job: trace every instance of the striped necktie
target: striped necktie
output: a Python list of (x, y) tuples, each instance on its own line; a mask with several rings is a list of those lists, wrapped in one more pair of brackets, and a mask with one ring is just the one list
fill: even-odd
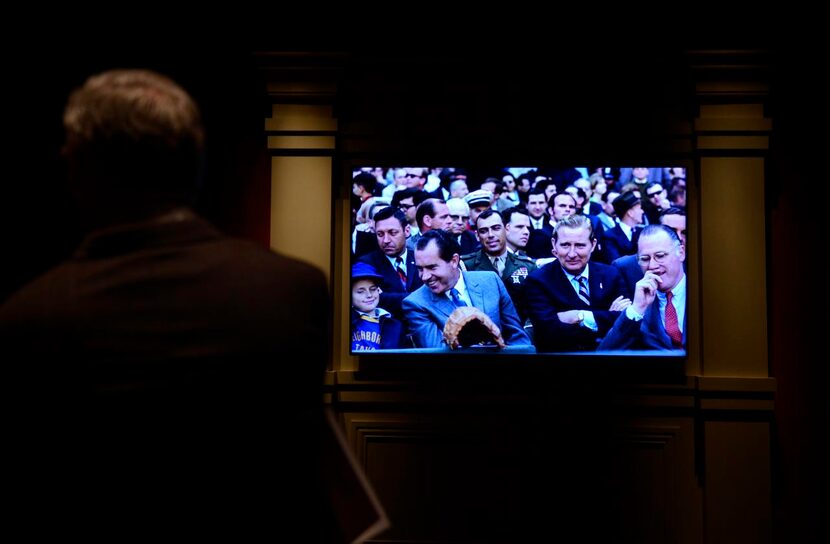
[(404, 286), (406, 286), (407, 281), (406, 270), (403, 264), (402, 258), (399, 255), (396, 259), (396, 270)]
[(578, 282), (579, 286), (578, 296), (586, 305), (590, 306), (590, 299), (587, 284), (587, 280), (584, 276), (580, 276), (576, 278)]

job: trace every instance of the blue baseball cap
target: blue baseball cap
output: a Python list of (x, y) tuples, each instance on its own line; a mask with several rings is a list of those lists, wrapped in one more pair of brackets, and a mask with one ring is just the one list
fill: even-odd
[(378, 273), (373, 266), (367, 263), (358, 262), (352, 265), (351, 274), (351, 280), (354, 281), (358, 279), (372, 278), (373, 279), (379, 280), (384, 277)]

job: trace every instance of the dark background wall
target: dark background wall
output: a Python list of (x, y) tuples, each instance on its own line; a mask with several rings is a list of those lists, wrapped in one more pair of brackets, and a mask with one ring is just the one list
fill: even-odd
[(826, 245), (825, 211), (810, 204), (824, 201), (828, 193), (823, 172), (823, 130), (826, 108), (826, 96), (820, 81), (819, 54), (813, 43), (799, 40), (775, 51), (770, 111), (774, 123), (770, 186), (768, 190), (771, 372), (777, 379), (775, 452), (778, 456), (774, 465), (775, 536), (782, 542), (790, 538), (806, 542), (817, 541), (828, 531), (819, 524), (830, 512), (826, 491), (830, 481), (828, 469), (830, 454), (827, 447), (828, 397), (826, 390), (830, 374), (822, 360), (827, 351), (826, 336), (822, 331), (827, 320), (824, 316), (824, 303), (806, 299), (797, 293), (804, 280), (813, 275), (822, 286), (827, 280), (813, 257)]
[[(38, 55), (14, 58), (7, 86), (6, 151), (0, 191), (0, 246), (3, 250), (0, 299), (71, 252), (81, 233), (81, 221), (72, 210), (58, 157), (61, 140), (60, 114), (67, 94), (91, 73), (113, 67), (150, 67), (171, 75), (191, 91), (202, 107), (209, 136), (209, 165), (200, 210), (226, 231), (268, 243), (268, 164), (261, 121), (269, 114), (261, 77), (249, 53), (265, 44), (239, 46), (209, 45), (203, 40), (184, 43), (177, 41), (154, 49), (135, 44), (64, 45)], [(823, 292), (826, 281), (814, 259), (822, 253), (825, 209), (823, 196), (828, 169), (816, 140), (823, 126), (818, 119), (824, 103), (819, 59), (810, 44), (798, 43), (772, 49), (770, 57), (771, 92), (767, 107), (774, 124), (767, 182), (768, 264), (770, 370), (778, 382), (773, 448), (773, 492), (774, 532), (779, 541), (812, 541), (822, 534), (819, 523), (827, 514), (827, 420), (827, 371), (823, 359), (823, 304), (811, 299), (814, 284)], [(444, 112), (456, 122), (479, 125), (482, 143), (511, 134), (512, 143), (496, 142), (493, 146), (515, 146), (516, 156), (525, 156), (541, 131), (558, 130), (558, 134), (545, 140), (567, 142), (580, 137), (577, 119), (538, 117), (538, 124), (518, 123), (525, 130), (516, 140), (513, 122), (536, 113), (532, 106), (550, 100), (582, 106), (589, 104), (598, 124), (611, 117), (621, 123), (647, 120), (625, 135), (608, 131), (608, 150), (646, 149), (654, 127), (667, 122), (655, 110), (694, 114), (682, 93), (692, 84), (680, 46), (569, 45), (567, 59), (552, 66), (546, 61), (561, 42), (533, 47), (484, 47), (474, 55), (454, 51), (403, 55), (398, 66), (408, 88), (392, 93), (424, 109), (456, 104)], [(344, 124), (350, 116), (382, 116), (389, 95), (381, 87), (368, 94), (347, 85), (341, 98)], [(471, 92), (453, 90), (451, 80), (459, 71), (483, 74), (494, 83)], [(430, 151), (465, 149), (472, 157), (486, 152), (486, 148), (472, 147), (449, 129)], [(405, 120), (397, 136), (421, 142), (420, 111), (403, 109)], [(381, 46), (359, 48), (355, 57), (395, 57)], [(641, 93), (623, 84), (630, 73), (648, 74)], [(425, 82), (426, 89), (417, 88), (423, 68), (429, 69), (438, 83)], [(677, 93), (658, 92), (653, 80), (666, 81)], [(801, 287), (809, 281), (812, 293), (804, 297)], [(679, 102), (666, 108), (665, 100)], [(399, 103), (389, 107), (401, 112)]]
[(270, 166), (264, 146), (263, 120), (269, 113), (262, 77), (254, 68), (249, 48), (213, 45), (175, 40), (164, 40), (148, 45), (143, 42), (117, 41), (84, 45), (70, 43), (37, 57), (15, 59), (7, 93), (7, 157), (1, 192), (3, 245), (7, 252), (0, 285), (0, 299), (5, 298), (15, 287), (45, 270), (72, 251), (83, 232), (83, 219), (75, 213), (65, 182), (64, 167), (60, 159), (62, 140), (62, 112), (70, 92), (81, 85), (90, 75), (112, 68), (146, 68), (156, 70), (175, 79), (192, 94), (201, 108), (207, 135), (207, 163), (203, 189), (197, 203), (198, 210), (227, 232), (256, 239), (264, 245), (268, 244), (268, 198)]

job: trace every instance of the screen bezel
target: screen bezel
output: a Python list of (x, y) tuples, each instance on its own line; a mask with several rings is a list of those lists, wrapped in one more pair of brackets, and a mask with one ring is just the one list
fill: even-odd
[[(392, 161), (387, 158), (354, 158), (340, 162), (339, 174), (340, 184), (332, 193), (340, 197), (335, 206), (335, 238), (339, 247), (332, 259), (335, 272), (335, 309), (340, 318), (339, 325), (335, 327), (335, 351), (344, 362), (340, 368), (366, 369), (378, 365), (424, 365), (452, 363), (455, 367), (479, 364), (483, 361), (492, 364), (504, 359), (512, 361), (538, 361), (557, 362), (566, 366), (570, 364), (601, 366), (607, 368), (635, 366), (647, 370), (650, 366), (683, 368), (693, 356), (697, 360), (699, 351), (695, 347), (699, 337), (699, 234), (698, 185), (695, 164), (689, 157), (637, 158), (621, 161), (576, 161), (509, 160), (496, 162), (464, 159), (455, 160), (410, 158)], [(394, 167), (403, 164), (452, 164), (459, 169), (474, 163), (476, 170), (498, 171), (503, 165), (516, 166), (533, 164), (540, 168), (570, 168), (574, 162), (588, 164), (605, 162), (610, 167), (625, 168), (634, 163), (677, 166), (686, 168), (687, 198), (687, 243), (686, 247), (688, 295), (687, 306), (687, 349), (668, 352), (655, 351), (595, 352), (547, 352), (535, 353), (498, 352), (490, 350), (470, 350), (454, 351), (418, 348), (351, 352), (349, 315), (350, 303), (351, 234), (350, 209), (353, 169), (367, 166)]]

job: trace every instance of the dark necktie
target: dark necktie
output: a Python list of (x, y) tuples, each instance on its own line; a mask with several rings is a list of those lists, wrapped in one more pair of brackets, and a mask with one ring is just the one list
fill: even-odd
[(396, 269), (399, 276), (404, 286), (406, 286), (407, 281), (406, 270), (403, 264), (402, 258), (400, 256), (396, 258)]
[(464, 307), (468, 306), (466, 302), (462, 299), (460, 297), (458, 290), (454, 288), (450, 289), (450, 294), (452, 301), (456, 307)]
[(501, 276), (503, 273), (505, 266), (504, 257), (500, 256), (495, 258), (493, 264), (499, 276)]
[(590, 306), (590, 300), (587, 285), (587, 279), (583, 276), (578, 276), (577, 280), (579, 284), (579, 289), (578, 296), (586, 305)]
[(678, 319), (675, 307), (672, 302), (673, 298), (673, 294), (670, 290), (666, 295), (665, 319), (666, 331), (672, 341), (673, 346), (678, 348), (682, 347), (682, 334), (679, 328)]

